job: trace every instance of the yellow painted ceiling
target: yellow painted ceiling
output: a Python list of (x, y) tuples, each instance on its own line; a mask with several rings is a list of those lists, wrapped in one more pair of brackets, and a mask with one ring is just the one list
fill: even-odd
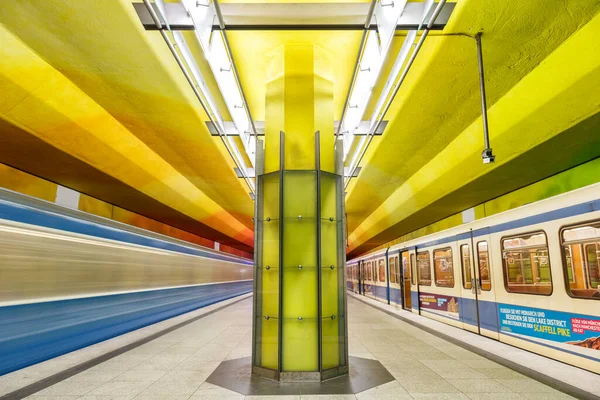
[(333, 60), (334, 90), (335, 113), (334, 118), (339, 119), (354, 70), (354, 66), (359, 48), (362, 32), (348, 31), (334, 32), (312, 31), (285, 31), (281, 32), (267, 31), (232, 31), (228, 33), (234, 58), (236, 62), (252, 115), (255, 120), (264, 121), (265, 115), (265, 98), (266, 66), (269, 54), (285, 43), (316, 43), (322, 48), (330, 52)]
[(4, 3), (0, 10), (2, 45), (1, 91), (8, 94), (3, 100), (1, 117), (148, 195), (171, 207), (208, 225), (247, 245), (252, 246), (252, 221), (253, 205), (246, 186), (233, 173), (234, 165), (220, 141), (210, 136), (205, 126), (206, 117), (158, 32), (147, 32), (142, 28), (130, 2), (126, 1), (91, 1), (41, 1)]
[[(361, 174), (348, 188), (346, 210), (348, 214), (350, 251), (371, 240), (373, 246), (381, 242), (373, 238), (398, 224), (444, 195), (463, 186), (476, 175), (483, 175), (519, 154), (593, 113), (597, 108), (582, 105), (590, 98), (577, 100), (560, 109), (563, 99), (556, 99), (559, 106), (551, 130), (511, 132), (515, 137), (491, 140), (499, 161), (494, 165), (483, 166), (479, 155), (483, 149), (477, 63), (475, 41), (465, 36), (440, 36), (433, 34), (426, 41), (414, 65), (385, 118), (390, 122), (383, 136), (372, 144), (363, 161)], [(546, 1), (515, 1), (493, 2), (478, 0), (459, 1), (444, 34), (483, 32), (483, 48), (488, 106), (495, 111), (494, 106), (502, 100), (511, 105), (500, 112), (490, 113), (490, 126), (492, 137), (510, 129), (517, 111), (529, 110), (533, 114), (518, 115), (522, 121), (535, 121), (533, 113), (541, 104), (531, 105), (532, 99), (520, 92), (516, 96), (510, 92), (527, 76), (536, 71), (545, 60), (598, 13), (600, 5), (599, 1), (575, 0), (555, 3), (556, 7), (549, 7)], [(559, 61), (526, 89), (535, 93), (540, 93), (557, 83), (551, 79), (555, 69), (569, 61), (558, 55)], [(577, 47), (575, 53), (587, 60), (597, 51), (591, 38)], [(578, 78), (586, 77), (588, 88), (594, 87), (594, 75), (588, 76), (586, 70), (570, 63), (569, 73)], [(598, 100), (597, 92), (586, 90), (578, 94)], [(423, 186), (434, 180), (444, 186)], [(469, 160), (468, 168), (461, 162)], [(538, 102), (544, 102), (545, 98), (536, 98)], [(591, 29), (590, 35), (599, 33)]]
[[(158, 32), (144, 31), (129, 0), (33, 0), (4, 2), (0, 8), (0, 93), (0, 118), (70, 154), (164, 204), (230, 236), (239, 242), (252, 245), (252, 204), (246, 185), (232, 173), (234, 165), (219, 139), (210, 136), (204, 124), (207, 118)], [(452, 16), (443, 34), (470, 34), (482, 31), (492, 145), (499, 158), (497, 165), (483, 166), (478, 153), (483, 150), (475, 41), (470, 37), (431, 33), (385, 118), (390, 122), (383, 136), (375, 138), (361, 165), (364, 169), (348, 188), (346, 203), (351, 251), (377, 245), (380, 235), (402, 225), (405, 220), (446, 194), (463, 187), (468, 181), (484, 175), (598, 110), (597, 60), (593, 58), (599, 33), (597, 25), (600, 0), (568, 0), (552, 2), (550, 7), (547, 0), (459, 0)], [(333, 54), (335, 118), (340, 116), (357, 55), (361, 32), (237, 32), (228, 32), (232, 50), (254, 120), (264, 120), (266, 55), (284, 43), (314, 42)], [(403, 32), (398, 32), (371, 102), (371, 107), (403, 41)], [(191, 32), (186, 37), (206, 77), (211, 73)], [(207, 80), (224, 116), (228, 116), (213, 79)]]

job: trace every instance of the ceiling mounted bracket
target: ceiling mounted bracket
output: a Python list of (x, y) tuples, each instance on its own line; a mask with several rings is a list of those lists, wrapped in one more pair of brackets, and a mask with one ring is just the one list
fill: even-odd
[(482, 114), (482, 118), (484, 138), (484, 149), (482, 153), (482, 159), (484, 164), (495, 163), (495, 157), (492, 152), (490, 145), (487, 112), (487, 107), (485, 87), (484, 69), (481, 42), (482, 31), (476, 34), (475, 38), (477, 46), (478, 66), (479, 74)]
[[(366, 136), (370, 132), (368, 132), (370, 121), (361, 121), (352, 135), (357, 136)], [(223, 121), (223, 125), (225, 130), (224, 135), (233, 137), (240, 136), (238, 131), (235, 129), (235, 125), (230, 121)], [(216, 137), (221, 136), (221, 134), (212, 121), (205, 121), (206, 125), (211, 135)], [(264, 121), (254, 121), (256, 132), (256, 136), (264, 136), (265, 134)], [(377, 136), (381, 136), (387, 126), (388, 121), (382, 121), (372, 135)], [(334, 121), (334, 131), (338, 129), (339, 125), (339, 121)]]
[[(229, 31), (278, 30), (377, 30), (378, 26), (375, 20), (366, 28), (364, 18), (368, 14), (370, 3), (225, 3), (219, 5), (223, 17), (227, 24), (225, 28)], [(194, 30), (194, 23), (181, 2), (165, 2), (165, 21), (158, 12), (164, 30), (168, 24), (172, 30)], [(418, 29), (422, 22), (422, 15), (427, 6), (426, 2), (408, 2), (396, 24), (396, 30), (411, 30)], [(143, 3), (133, 3), (136, 12), (146, 30), (159, 30)], [(447, 3), (443, 8), (430, 29), (435, 30), (442, 30), (447, 23), (455, 7), (455, 3)], [(213, 24), (212, 30), (219, 30), (223, 29), (220, 24)], [(384, 6), (394, 5), (393, 1), (385, 4)]]

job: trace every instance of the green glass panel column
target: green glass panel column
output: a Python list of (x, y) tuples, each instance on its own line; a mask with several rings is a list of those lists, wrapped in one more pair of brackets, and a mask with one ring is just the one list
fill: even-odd
[(313, 44), (286, 44), (274, 50), (267, 67), (265, 114), (265, 140), (258, 141), (255, 166), (257, 183), (257, 197), (255, 203), (255, 264), (253, 350), (253, 373), (282, 381), (317, 381), (347, 373), (347, 362), (345, 266), (345, 243), (342, 178), (343, 170), (341, 142), (336, 145), (333, 127), (333, 83), (331, 54)]
[[(260, 166), (257, 170), (256, 226), (255, 315), (253, 357), (253, 372), (265, 377), (287, 381), (317, 381), (345, 374), (348, 370), (347, 360), (345, 268), (345, 244), (342, 175), (319, 170), (284, 170), (263, 174)], [(315, 136), (317, 158), (319, 153), (319, 132)], [(285, 135), (281, 133), (280, 143), (285, 147)], [(318, 158), (314, 165), (320, 166)]]

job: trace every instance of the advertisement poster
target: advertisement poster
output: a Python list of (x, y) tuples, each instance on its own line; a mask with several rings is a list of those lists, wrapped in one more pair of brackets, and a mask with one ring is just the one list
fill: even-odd
[(421, 292), (419, 295), (419, 300), (421, 309), (430, 312), (457, 320), (459, 320), (459, 303), (457, 298), (452, 296), (447, 296), (438, 294), (426, 293)]
[(596, 317), (541, 309), (504, 304), (499, 304), (500, 329), (503, 333), (515, 336), (526, 336), (543, 344), (548, 344), (552, 342), (554, 346), (562, 350), (585, 354), (600, 359), (600, 322), (600, 318)]

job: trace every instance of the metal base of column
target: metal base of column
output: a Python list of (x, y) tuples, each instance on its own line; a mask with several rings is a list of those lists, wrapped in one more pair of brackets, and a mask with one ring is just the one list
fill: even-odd
[(252, 374), (255, 375), (276, 381), (280, 380), (279, 379), (279, 372), (275, 370), (268, 369), (255, 366), (252, 366)]
[(338, 367), (332, 368), (322, 371), (321, 376), (321, 380), (323, 381), (349, 374), (349, 367), (347, 366), (340, 366), (342, 367)]
[(279, 381), (283, 383), (288, 382), (321, 382), (321, 374), (318, 372), (281, 372)]
[[(379, 361), (349, 356), (349, 366), (331, 369), (323, 371), (322, 380), (317, 382), (309, 381), (299, 381), (286, 382), (278, 381), (262, 374), (269, 371), (274, 374), (274, 371), (256, 367), (251, 368), (251, 357), (223, 361), (207, 379), (206, 382), (225, 388), (244, 395), (259, 395), (263, 396), (276, 395), (334, 395), (355, 394), (394, 381), (394, 377), (389, 372)], [(338, 372), (344, 374), (340, 376), (330, 376), (329, 374)]]

